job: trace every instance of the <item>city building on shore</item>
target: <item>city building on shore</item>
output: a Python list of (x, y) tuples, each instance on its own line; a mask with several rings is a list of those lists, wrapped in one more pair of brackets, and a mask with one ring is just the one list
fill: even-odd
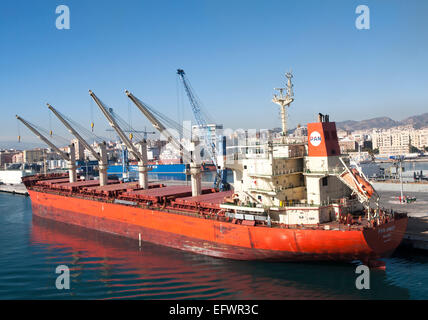
[(21, 151), (19, 152), (18, 152), (12, 156), (12, 163), (24, 163), (23, 158), (24, 160), (23, 156), (23, 152)]
[(386, 129), (374, 129), (372, 135), (373, 149), (378, 149), (380, 155), (388, 156), (409, 154), (415, 152), (415, 148), (423, 153), (428, 146), (428, 128), (416, 130), (411, 126), (407, 126), (403, 127), (398, 127), (385, 130)]
[(23, 153), (23, 162), (26, 163), (33, 163), (40, 162), (44, 160), (45, 153), (46, 153), (45, 149), (39, 148), (35, 149), (29, 150), (24, 150)]
[(209, 142), (212, 143), (215, 147), (217, 144), (217, 136), (222, 134), (223, 126), (222, 124), (207, 124), (205, 128), (199, 125), (193, 125), (192, 128), (192, 134), (196, 135), (199, 139), (199, 141), (204, 141), (206, 136), (210, 137), (211, 141)]
[(347, 137), (340, 140), (339, 141), (340, 152), (342, 153), (346, 153), (357, 150), (358, 144), (354, 139), (350, 137)]
[(19, 151), (13, 150), (2, 150), (4, 151), (0, 151), (0, 168), (4, 168), (7, 165), (11, 163), (13, 163), (14, 156), (20, 153)]

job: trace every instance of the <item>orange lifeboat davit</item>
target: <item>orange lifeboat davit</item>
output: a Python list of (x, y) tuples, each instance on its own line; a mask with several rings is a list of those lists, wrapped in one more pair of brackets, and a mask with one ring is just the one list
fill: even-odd
[(351, 169), (347, 168), (343, 173), (339, 175), (339, 178), (355, 192), (359, 193), (364, 199), (369, 200), (376, 192), (373, 187), (370, 183), (357, 169), (353, 168)]
[(365, 194), (368, 198), (371, 198), (375, 192), (375, 191), (371, 184), (363, 177), (360, 174), (354, 167), (352, 170), (352, 173), (357, 181), (358, 181), (359, 185), (357, 185), (359, 190)]

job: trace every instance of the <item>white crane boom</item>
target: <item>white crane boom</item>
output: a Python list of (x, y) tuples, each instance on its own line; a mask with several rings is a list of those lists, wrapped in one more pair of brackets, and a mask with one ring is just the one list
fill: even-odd
[(183, 145), (176, 139), (158, 119), (153, 115), (143, 103), (130, 92), (127, 89), (125, 92), (126, 94), (130, 99), (139, 109), (146, 117), (152, 124), (154, 128), (158, 130), (167, 140), (169, 142), (173, 144), (175, 148), (181, 152), (185, 149)]
[(97, 104), (102, 112), (108, 120), (112, 128), (116, 131), (120, 138), (126, 146), (134, 155), (138, 160), (139, 184), (140, 188), (147, 189), (148, 187), (148, 170), (149, 172), (147, 157), (147, 144), (145, 139), (141, 140), (138, 150), (127, 137), (123, 131), (119, 126), (115, 120), (95, 94), (90, 90), (89, 91), (91, 96)]
[(143, 161), (144, 159), (143, 157), (137, 149), (127, 137), (126, 135), (108, 111), (103, 104), (94, 93), (90, 90), (89, 89), (89, 93), (99, 107), (102, 112), (109, 122), (111, 127), (115, 130), (120, 138), (126, 146), (134, 155), (139, 161)]
[(58, 154), (65, 160), (68, 161), (70, 161), (70, 156), (64, 152), (62, 151), (52, 143), (37, 130), (25, 120), (17, 115), (16, 114), (16, 118), (20, 121), (31, 131), (41, 140), (44, 142)]
[(47, 104), (48, 107), (55, 115), (64, 125), (69, 131), (69, 132), (77, 138), (83, 145), (88, 151), (90, 151), (93, 156), (99, 161), (101, 161), (101, 158), (99, 154), (86, 142), (74, 128), (63, 118), (55, 108), (48, 103)]
[(76, 182), (77, 178), (76, 170), (75, 155), (75, 149), (74, 144), (69, 145), (70, 151), (70, 153), (68, 154), (62, 151), (52, 143), (45, 137), (36, 129), (26, 121), (17, 115), (16, 114), (16, 118), (19, 120), (31, 131), (40, 139), (48, 145), (68, 163), (69, 177), (69, 182), (71, 183)]
[(100, 153), (97, 153), (80, 135), (61, 115), (57, 110), (48, 103), (47, 104), (48, 108), (52, 111), (65, 126), (69, 131), (72, 134), (80, 141), (83, 145), (98, 161), (99, 167), (100, 186), (104, 186), (108, 184), (108, 180), (107, 173), (108, 164), (106, 146), (105, 142), (99, 143)]
[[(171, 143), (179, 150), (181, 154), (185, 149), (184, 147), (166, 128), (148, 109), (144, 104), (127, 90), (126, 89), (125, 93), (133, 102), (159, 132), (166, 137), (167, 141)], [(191, 178), (192, 196), (200, 196), (202, 189), (201, 170), (201, 166), (195, 161), (194, 157), (194, 153), (196, 149), (198, 142), (194, 140), (193, 144), (194, 150), (190, 154), (190, 172)]]

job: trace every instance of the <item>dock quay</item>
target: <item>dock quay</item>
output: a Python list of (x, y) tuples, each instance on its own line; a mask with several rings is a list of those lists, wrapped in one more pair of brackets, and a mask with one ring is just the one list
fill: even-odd
[(402, 242), (402, 246), (410, 247), (415, 249), (428, 250), (428, 216), (423, 217), (409, 217), (407, 230)]
[(398, 212), (407, 212), (409, 218), (406, 233), (403, 239), (402, 246), (417, 249), (428, 250), (428, 192), (421, 192), (419, 188), (411, 189), (406, 185), (403, 193), (407, 196), (411, 196), (416, 198), (416, 202), (406, 203), (400, 203), (398, 199), (400, 193), (399, 189), (395, 190), (386, 190), (375, 186), (380, 196), (380, 205), (385, 208), (391, 209)]
[[(391, 191), (400, 192), (401, 188), (401, 184), (397, 182), (396, 183), (392, 182), (372, 182), (372, 184), (376, 190), (376, 191), (380, 192), (387, 191)], [(412, 192), (428, 192), (428, 183), (423, 182), (413, 183), (412, 183), (407, 182), (403, 183), (403, 189), (405, 193)]]
[(28, 193), (26, 187), (22, 183), (20, 184), (0, 184), (0, 192), (23, 195), (28, 196)]

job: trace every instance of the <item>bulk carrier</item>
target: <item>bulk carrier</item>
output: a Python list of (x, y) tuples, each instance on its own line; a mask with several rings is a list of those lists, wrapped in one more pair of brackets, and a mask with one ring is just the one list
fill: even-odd
[[(253, 155), (245, 153), (231, 153), (224, 157), (224, 167), (233, 171), (234, 182), (231, 190), (222, 191), (217, 188), (202, 188), (200, 164), (190, 163), (191, 186), (170, 186), (159, 183), (149, 183), (147, 176), (147, 160), (144, 140), (137, 148), (132, 144), (126, 146), (138, 159), (139, 180), (134, 182), (121, 182), (117, 180), (108, 180), (106, 162), (102, 147), (99, 155), (100, 165), (100, 180), (79, 180), (73, 168), (73, 147), (67, 156), (70, 162), (70, 173), (27, 176), (22, 179), (31, 197), (33, 214), (40, 217), (169, 247), (215, 257), (245, 260), (288, 261), (308, 261), (323, 260), (346, 261), (360, 260), (374, 266), (377, 259), (391, 254), (401, 242), (407, 226), (407, 215), (385, 210), (379, 207), (379, 197), (368, 180), (361, 171), (350, 167), (348, 157), (340, 153), (335, 123), (330, 121), (328, 116), (319, 115), (317, 122), (307, 124), (308, 141), (291, 142), (287, 135), (287, 109), (294, 100), (290, 73), (286, 84), (272, 100), (281, 107), (282, 135), (278, 141), (271, 141), (259, 146), (264, 151)], [(151, 114), (137, 98), (127, 91), (128, 96), (150, 120)], [(104, 113), (102, 104), (94, 93), (89, 92)], [(161, 132), (160, 124), (152, 119), (153, 125)], [(113, 128), (118, 125), (105, 114)], [(127, 144), (126, 137), (119, 136)]]

